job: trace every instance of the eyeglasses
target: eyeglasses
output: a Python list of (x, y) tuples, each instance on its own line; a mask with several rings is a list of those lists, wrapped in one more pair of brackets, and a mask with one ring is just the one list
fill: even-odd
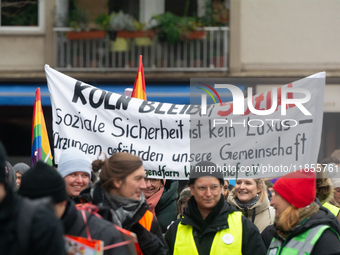
[(150, 181), (150, 184), (153, 185), (161, 181), (159, 180), (161, 179), (144, 178), (146, 179), (144, 179), (146, 183), (149, 181)]
[(200, 186), (194, 185), (194, 189), (196, 187), (198, 191), (204, 193), (202, 192), (206, 192), (208, 188), (209, 188), (212, 193), (218, 193), (219, 189), (219, 187), (222, 187), (218, 185), (213, 185), (209, 187), (204, 186)]

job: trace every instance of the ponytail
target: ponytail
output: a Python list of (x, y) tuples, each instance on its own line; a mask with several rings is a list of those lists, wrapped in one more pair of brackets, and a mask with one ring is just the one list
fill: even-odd
[(113, 181), (116, 180), (120, 180), (125, 181), (126, 177), (144, 165), (142, 161), (138, 156), (123, 152), (113, 154), (113, 155), (108, 158), (105, 154), (105, 160), (96, 159), (92, 163), (92, 169), (95, 173), (101, 170), (99, 176), (100, 181), (99, 182), (101, 186), (105, 191), (110, 192), (111, 190), (116, 188)]

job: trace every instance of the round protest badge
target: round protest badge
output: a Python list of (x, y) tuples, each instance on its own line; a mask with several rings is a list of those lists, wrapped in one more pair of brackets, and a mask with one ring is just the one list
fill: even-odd
[(230, 234), (225, 234), (222, 238), (223, 242), (226, 244), (232, 244), (234, 240), (234, 237)]

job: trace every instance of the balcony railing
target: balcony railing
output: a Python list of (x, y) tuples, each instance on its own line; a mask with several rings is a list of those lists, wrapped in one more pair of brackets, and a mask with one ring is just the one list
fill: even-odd
[(54, 28), (55, 38), (55, 67), (61, 71), (128, 71), (137, 70), (139, 55), (143, 55), (143, 66), (145, 70), (156, 71), (224, 71), (228, 70), (228, 39), (229, 27), (206, 27), (201, 30), (205, 31), (205, 35), (199, 39), (193, 39), (182, 41), (176, 44), (172, 44), (165, 42), (160, 42), (156, 37), (139, 40), (139, 38), (119, 39), (112, 42), (107, 34), (105, 38), (99, 39), (90, 39), (70, 40), (65, 33), (72, 30), (69, 28)]

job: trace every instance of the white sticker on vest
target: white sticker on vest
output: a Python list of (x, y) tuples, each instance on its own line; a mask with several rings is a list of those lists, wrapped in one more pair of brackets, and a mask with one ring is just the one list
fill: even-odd
[(225, 234), (222, 238), (223, 242), (226, 244), (232, 244), (234, 240), (234, 237), (230, 234)]

